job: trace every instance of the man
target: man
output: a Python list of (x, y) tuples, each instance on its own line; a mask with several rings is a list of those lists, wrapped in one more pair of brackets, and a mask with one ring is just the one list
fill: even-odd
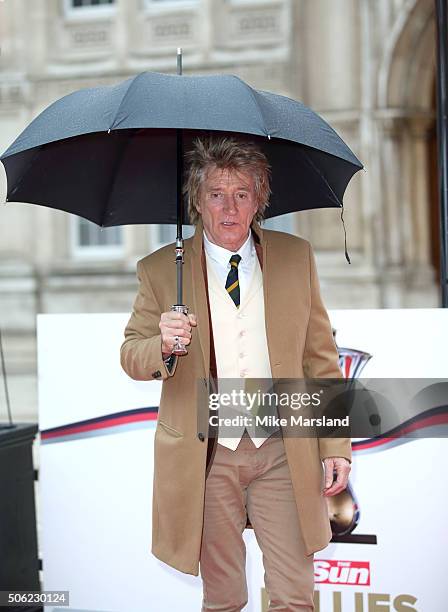
[[(309, 243), (298, 237), (259, 228), (270, 194), (268, 161), (255, 145), (230, 138), (198, 140), (188, 156), (189, 172), (186, 187), (190, 218), (196, 226), (195, 236), (185, 241), (184, 287), (185, 301), (195, 313), (187, 315), (169, 311), (176, 294), (172, 244), (138, 261), (139, 291), (121, 350), (121, 365), (132, 378), (139, 380), (163, 379), (155, 445), (152, 552), (163, 561), (185, 573), (201, 573), (204, 588), (203, 611), (239, 612), (247, 602), (243, 532), (249, 518), (262, 552), (270, 610), (313, 610), (313, 553), (325, 547), (331, 538), (326, 498), (346, 488), (351, 460), (351, 440), (283, 437), (278, 432), (262, 440), (241, 429), (234, 438), (208, 438), (206, 428), (198, 428), (201, 393), (207, 389), (211, 374), (219, 379), (296, 378), (341, 378), (331, 327), (320, 296), (314, 260)], [(188, 347), (188, 355), (181, 357), (170, 356), (177, 338)]]

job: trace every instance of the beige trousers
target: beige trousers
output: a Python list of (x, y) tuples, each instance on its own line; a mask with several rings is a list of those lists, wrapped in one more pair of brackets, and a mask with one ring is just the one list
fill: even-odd
[(313, 555), (306, 556), (282, 437), (276, 435), (269, 438), (257, 449), (245, 431), (237, 449), (233, 451), (219, 444), (206, 483), (203, 538), (201, 547), (200, 570), (203, 583), (203, 601), (202, 612), (240, 612), (247, 603), (248, 595), (245, 570), (246, 550), (242, 535), (246, 524), (246, 509), (257, 540), (263, 555), (265, 585), (269, 598), (269, 611), (313, 611), (314, 574)]

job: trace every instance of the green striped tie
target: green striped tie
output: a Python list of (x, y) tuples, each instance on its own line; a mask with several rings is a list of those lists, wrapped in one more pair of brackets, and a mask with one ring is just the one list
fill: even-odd
[(241, 260), (241, 256), (237, 254), (231, 256), (230, 261), (230, 265), (231, 267), (227, 277), (225, 288), (234, 302), (238, 309), (240, 305), (240, 291), (238, 275), (238, 266)]

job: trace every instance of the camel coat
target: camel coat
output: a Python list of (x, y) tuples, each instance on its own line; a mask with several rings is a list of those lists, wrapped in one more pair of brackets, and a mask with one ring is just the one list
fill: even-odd
[[(199, 220), (194, 237), (185, 240), (184, 287), (184, 302), (197, 317), (197, 327), (192, 327), (192, 338), (187, 355), (176, 359), (170, 372), (162, 360), (159, 323), (161, 313), (169, 310), (176, 297), (176, 279), (173, 245), (169, 245), (138, 261), (137, 270), (140, 285), (121, 349), (121, 364), (126, 373), (135, 380), (163, 380), (157, 426), (155, 435), (152, 530), (152, 552), (160, 560), (185, 573), (198, 575), (203, 521), (205, 482), (216, 444), (216, 438), (208, 438), (206, 411), (211, 363), (215, 355), (211, 343), (208, 298), (204, 276), (204, 259), (202, 242), (203, 226)], [(258, 255), (262, 265), (265, 308), (265, 322), (272, 378), (341, 378), (336, 349), (328, 316), (321, 300), (315, 262), (310, 245), (306, 240), (277, 231), (263, 230), (255, 221), (251, 224)], [(321, 492), (324, 485), (322, 459), (332, 456), (346, 457), (351, 462), (351, 444), (349, 438), (303, 438), (285, 437), (284, 442), (302, 531), (308, 555), (325, 548), (331, 538), (327, 503)]]

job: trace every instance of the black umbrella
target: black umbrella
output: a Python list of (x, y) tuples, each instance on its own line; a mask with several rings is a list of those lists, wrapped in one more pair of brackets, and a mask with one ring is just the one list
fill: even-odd
[[(300, 210), (327, 207), (342, 207), (342, 199), (349, 180), (363, 165), (338, 135), (320, 116), (301, 103), (286, 97), (253, 89), (238, 77), (230, 75), (186, 76), (146, 72), (113, 86), (79, 90), (58, 100), (41, 113), (22, 133), (0, 158), (5, 167), (8, 181), (7, 200), (35, 203), (77, 214), (103, 227), (144, 223), (178, 223), (176, 261), (181, 265), (183, 249), (181, 230), (182, 222), (188, 223), (180, 194), (182, 149), (188, 149), (194, 136), (215, 132), (247, 135), (265, 151), (272, 168), (272, 197), (265, 218)], [(178, 306), (182, 306), (182, 278), (178, 265)]]
[(266, 214), (267, 218), (298, 210), (327, 207), (341, 207), (344, 192), (351, 177), (363, 166), (344, 142), (322, 118), (301, 103), (285, 97), (253, 89), (237, 77), (228, 75), (191, 77), (146, 72), (113, 86), (79, 90), (58, 100), (41, 113), (22, 133), (0, 158), (5, 166), (8, 180), (7, 199), (44, 205), (77, 214), (104, 227), (127, 224), (176, 222), (177, 129), (183, 129), (185, 150), (195, 135), (209, 131), (243, 133), (258, 141), (268, 155), (272, 168), (272, 200)]

